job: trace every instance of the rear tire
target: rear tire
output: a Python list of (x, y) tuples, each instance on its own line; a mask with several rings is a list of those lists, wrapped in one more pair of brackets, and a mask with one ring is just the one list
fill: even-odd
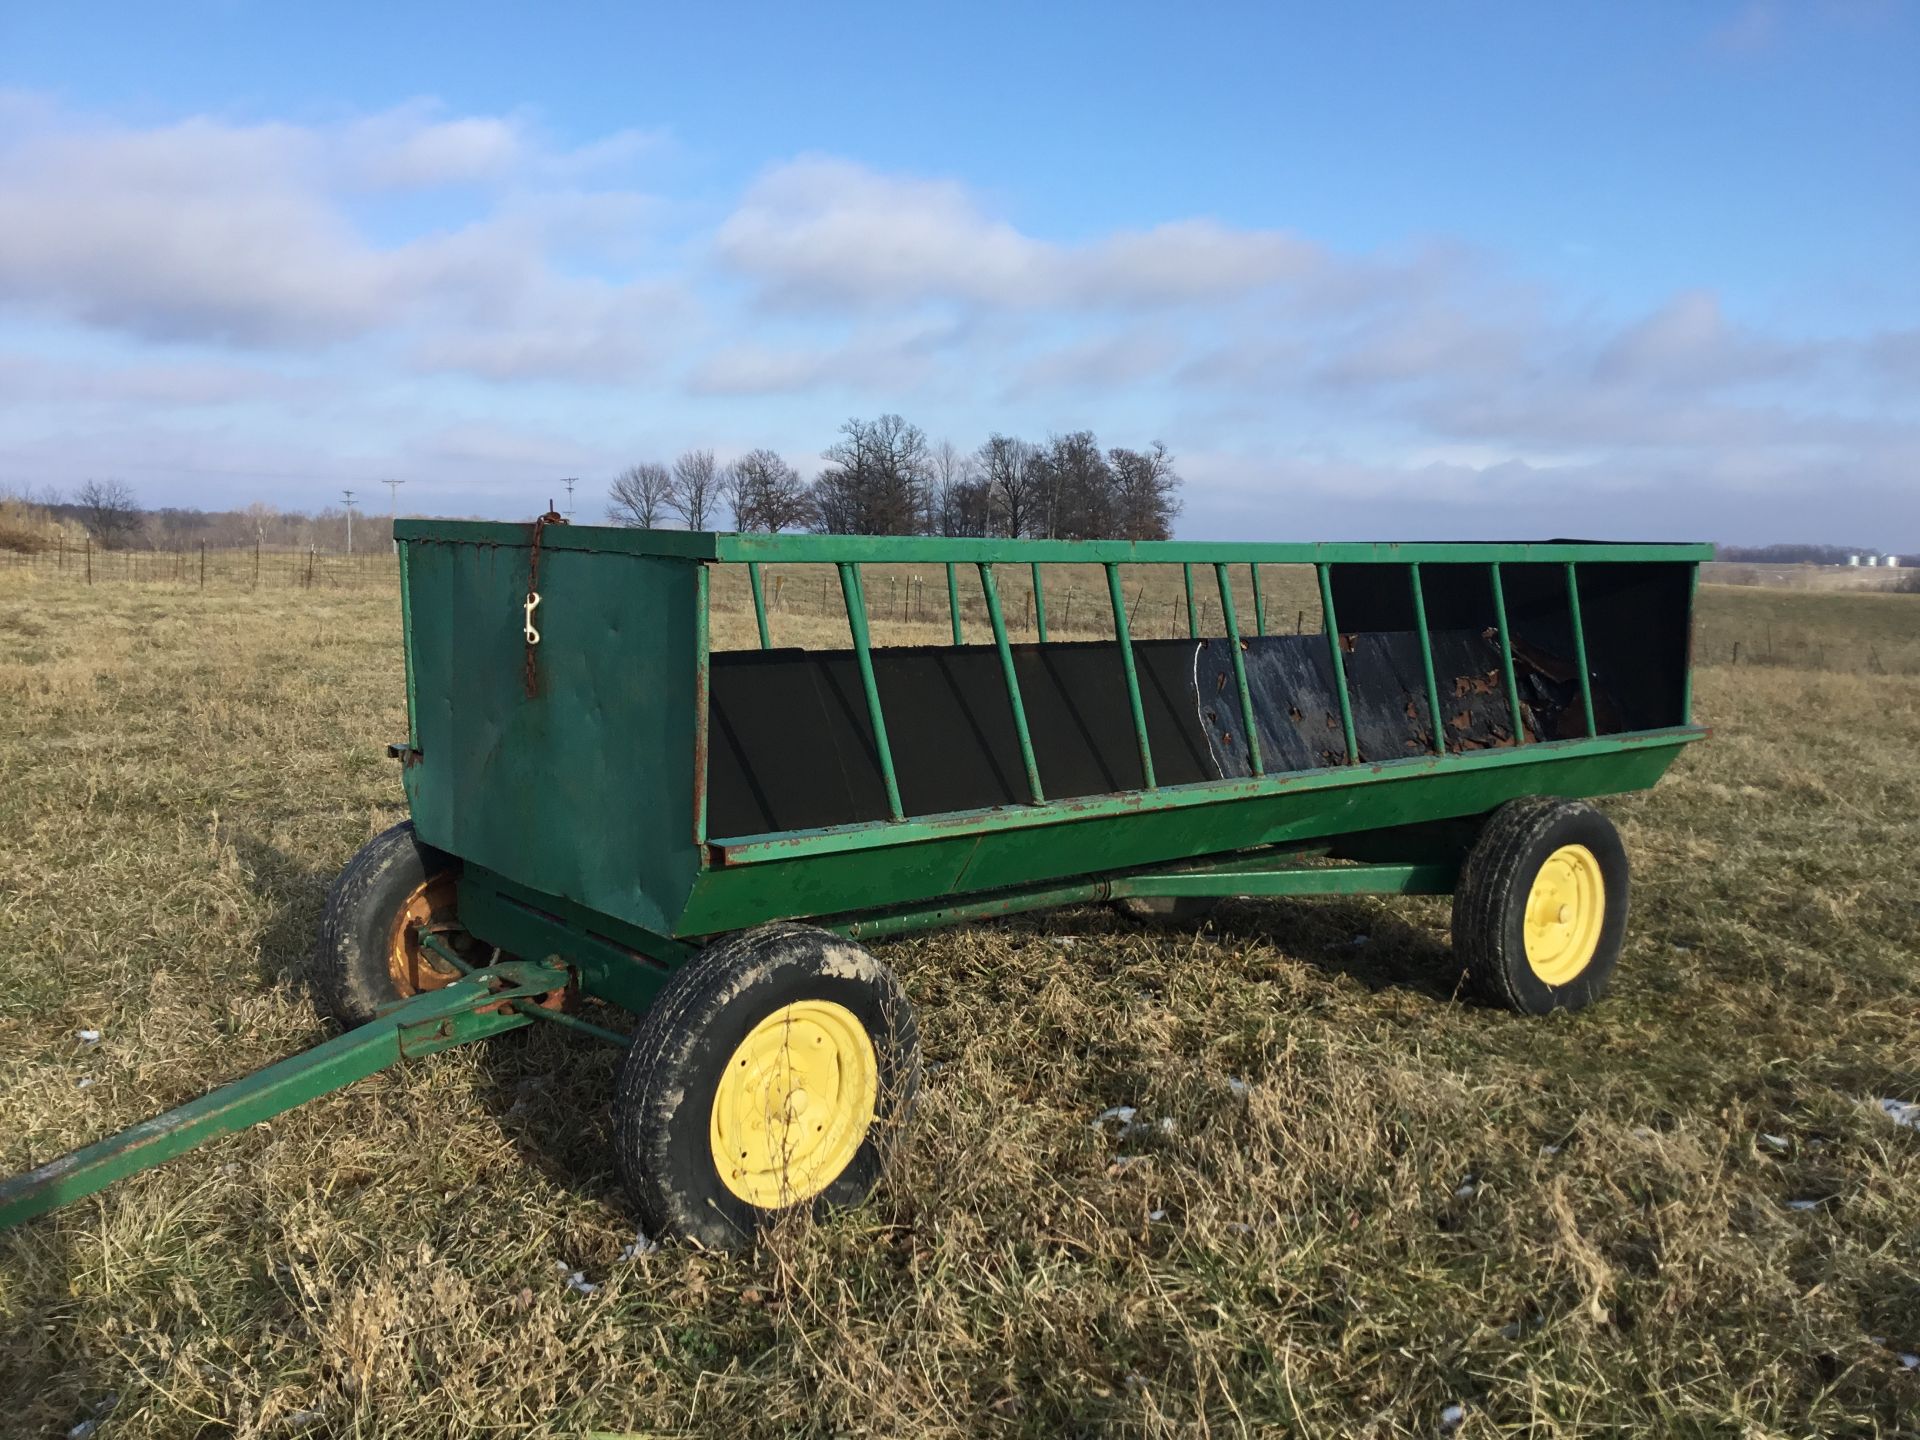
[(457, 977), (423, 955), (412, 930), (415, 925), (451, 926), (455, 919), (458, 866), (453, 858), (418, 841), (410, 820), (381, 833), (360, 849), (337, 876), (326, 898), (310, 975), (320, 1009), (349, 1029), (368, 1022), (380, 1011), (424, 991), (442, 987)]
[(673, 976), (643, 1018), (621, 1072), (615, 1109), (615, 1146), (619, 1172), (643, 1226), (653, 1236), (678, 1235), (712, 1248), (739, 1248), (781, 1215), (859, 1205), (871, 1194), (891, 1158), (918, 1089), (920, 1061), (912, 1008), (889, 969), (856, 943), (814, 927), (780, 922), (717, 941)]
[(1604, 814), (1586, 802), (1535, 796), (1510, 802), (1493, 813), (1469, 852), (1454, 895), (1452, 925), (1455, 950), (1474, 989), (1490, 1002), (1527, 1014), (1582, 1008), (1606, 993), (1625, 939), (1629, 897), (1628, 860), (1616, 829)]

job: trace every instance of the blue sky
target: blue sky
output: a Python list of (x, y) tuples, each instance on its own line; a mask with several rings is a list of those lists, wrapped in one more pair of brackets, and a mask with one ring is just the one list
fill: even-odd
[(1092, 427), (1110, 444), (1165, 440), (1189, 480), (1182, 535), (1286, 538), (1571, 534), (1822, 540), (1920, 550), (1920, 5), (1875, 0), (1627, 5), (574, 7), (191, 4), (59, 6), (0, 4), (0, 483), (71, 487), (92, 475), (126, 479), (147, 503), (313, 505), (395, 474), (419, 511), (523, 516), (543, 506), (559, 475), (582, 476), (581, 519), (618, 467), (698, 444), (728, 455), (767, 444), (810, 472), (843, 418), (898, 410), (938, 440)]

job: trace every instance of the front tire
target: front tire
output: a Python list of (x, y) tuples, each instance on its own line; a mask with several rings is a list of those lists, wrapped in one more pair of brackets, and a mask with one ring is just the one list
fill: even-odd
[(458, 867), (455, 859), (418, 841), (410, 821), (392, 827), (363, 846), (337, 876), (326, 897), (313, 963), (312, 980), (319, 1008), (349, 1029), (364, 1024), (384, 1009), (423, 991), (440, 988), (458, 977), (421, 948), (415, 930), (420, 924), (452, 930), (456, 916)]
[(717, 941), (675, 974), (643, 1018), (621, 1072), (615, 1111), (616, 1156), (623, 1182), (647, 1232), (682, 1236), (712, 1248), (737, 1248), (782, 1214), (858, 1205), (868, 1197), (886, 1169), (918, 1089), (919, 1042), (911, 1006), (889, 969), (853, 941), (812, 927), (782, 922)]
[(1469, 852), (1454, 895), (1452, 924), (1455, 949), (1474, 988), (1490, 1002), (1527, 1014), (1582, 1008), (1605, 994), (1624, 944), (1629, 902), (1628, 860), (1617, 830), (1603, 813), (1583, 801), (1533, 797), (1510, 802), (1493, 813)]

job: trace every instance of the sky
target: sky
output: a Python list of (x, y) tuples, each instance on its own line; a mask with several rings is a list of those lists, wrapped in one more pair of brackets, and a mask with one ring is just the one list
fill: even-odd
[(593, 520), (618, 469), (690, 448), (777, 450), (810, 475), (843, 420), (894, 411), (956, 445), (1090, 428), (1108, 445), (1168, 444), (1186, 481), (1181, 538), (1667, 538), (1835, 543), (1920, 552), (1920, 2), (1530, 3), (655, 5), (0, 3), (0, 486), (72, 489), (90, 477), (124, 480), (146, 505), (321, 507), (349, 488), (377, 512), (398, 478), (401, 512), (529, 517), (577, 476), (576, 516)]

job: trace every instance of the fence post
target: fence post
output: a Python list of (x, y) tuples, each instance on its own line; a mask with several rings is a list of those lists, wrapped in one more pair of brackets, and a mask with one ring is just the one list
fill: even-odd
[(93, 572), (91, 560), (91, 539), (89, 534), (86, 540), (86, 549), (85, 553), (86, 563), (86, 582), (90, 587), (93, 583)]
[(199, 586), (204, 591), (206, 579), (206, 545), (203, 540), (200, 545), (199, 566)]

